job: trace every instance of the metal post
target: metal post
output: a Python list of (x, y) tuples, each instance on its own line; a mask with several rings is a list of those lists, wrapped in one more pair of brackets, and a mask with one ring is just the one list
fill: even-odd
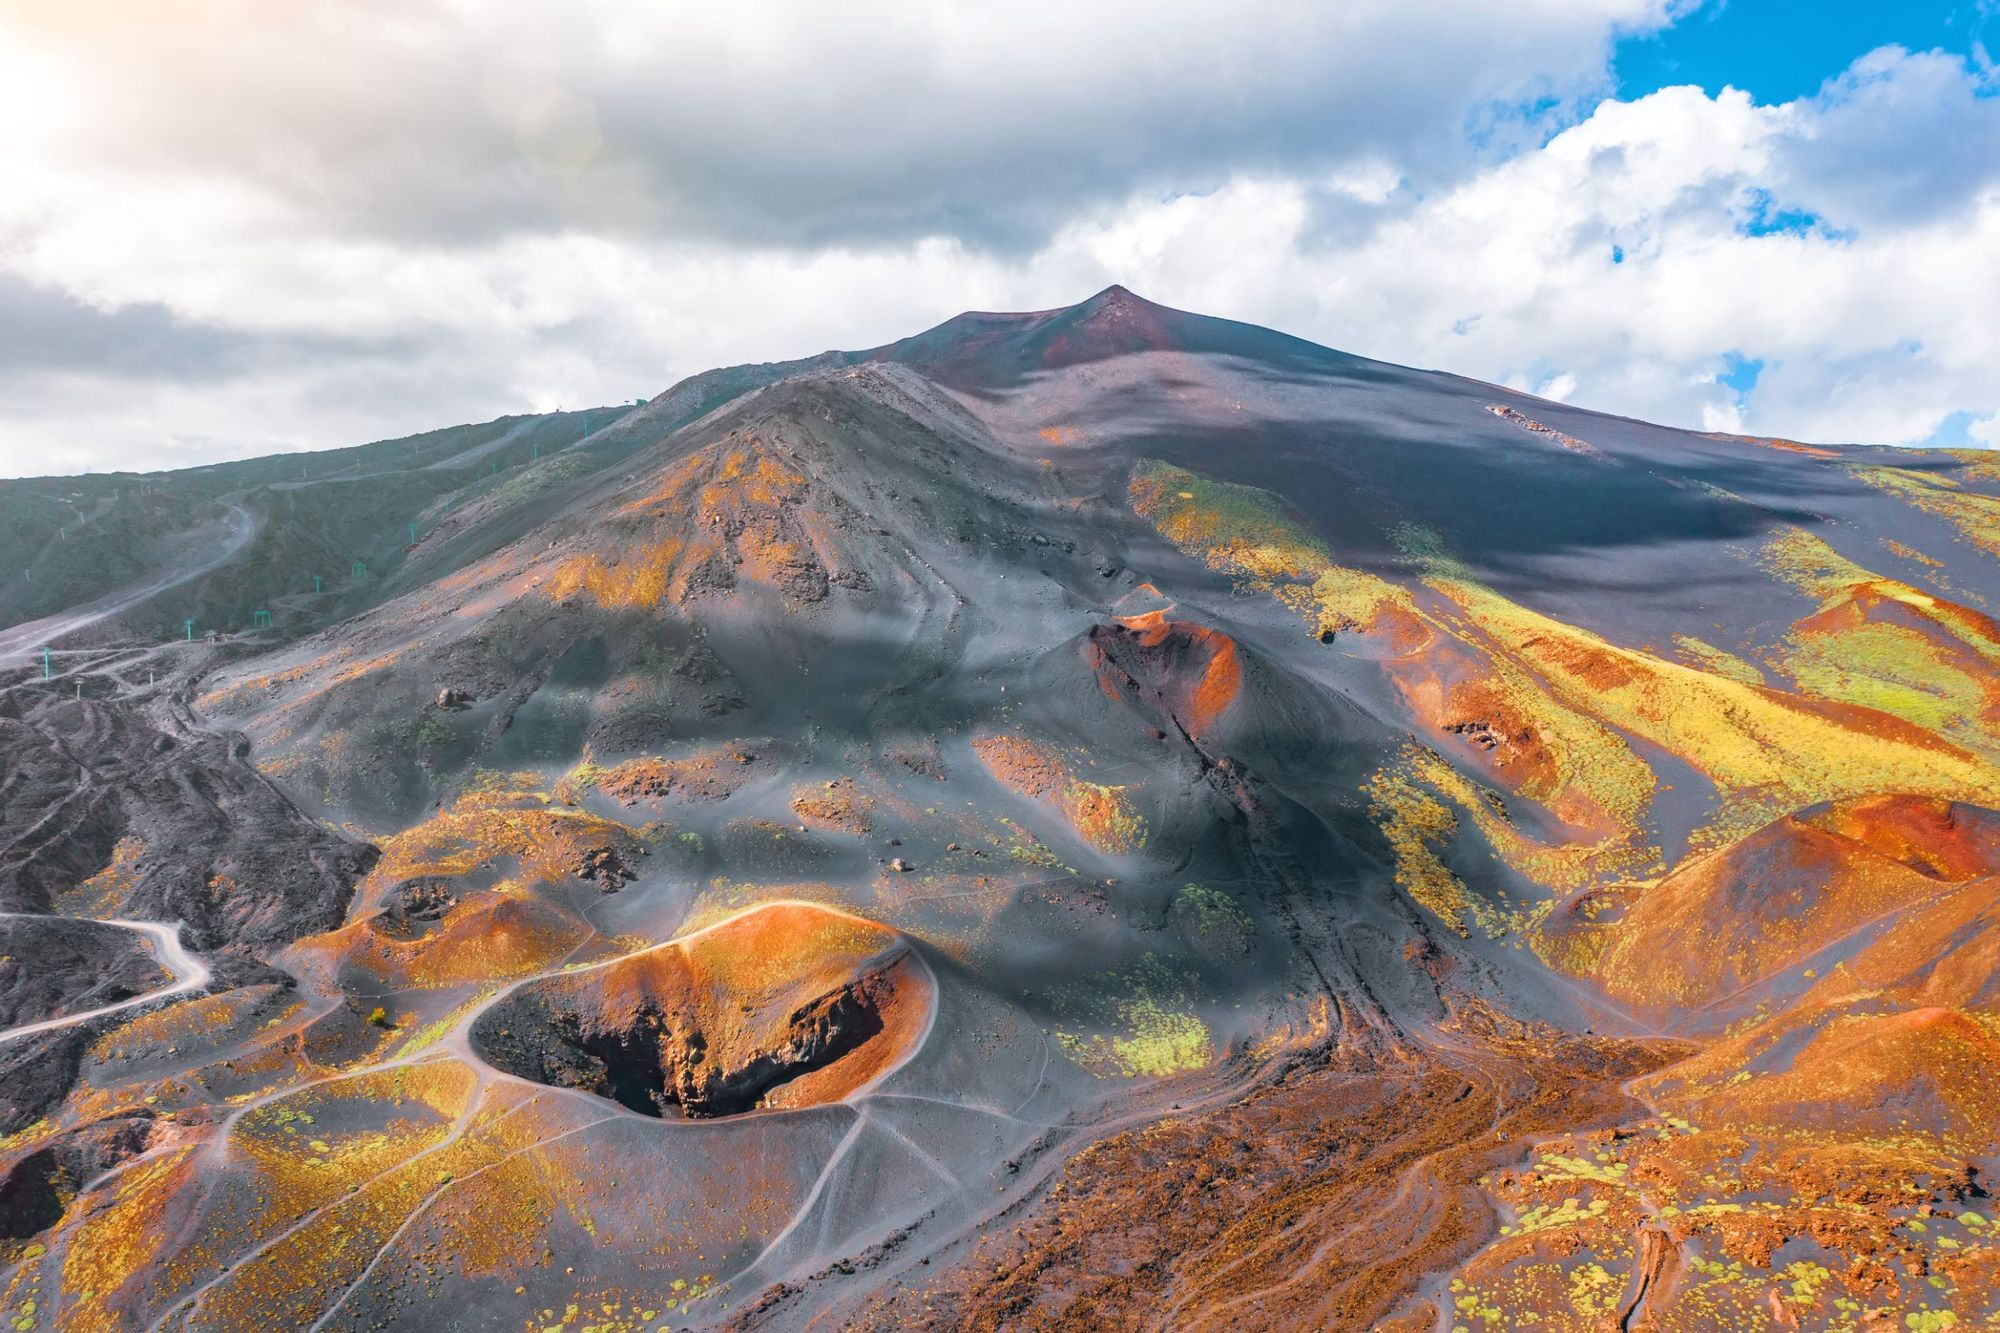
[(322, 581), (320, 575), (313, 575), (315, 595), (319, 595), (322, 590)]
[(193, 638), (192, 634), (193, 618), (187, 618), (185, 621), (186, 637), (187, 641), (192, 642)]
[(417, 539), (416, 532), (416, 523), (413, 521), (408, 524), (409, 536), (409, 541), (411, 545), (415, 544)]
[(41, 651), (43, 656), (43, 678), (45, 681), (52, 678), (51, 661), (51, 650), (45, 646)]

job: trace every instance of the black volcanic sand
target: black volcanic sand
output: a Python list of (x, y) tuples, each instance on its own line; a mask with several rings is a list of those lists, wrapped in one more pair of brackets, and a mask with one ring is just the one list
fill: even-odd
[(0, 916), (0, 1030), (102, 1007), (168, 985), (172, 981), (147, 948), (144, 937), (130, 930), (93, 921), (56, 917)]
[(0, 817), (0, 909), (183, 922), (196, 949), (263, 951), (340, 921), (353, 883), (374, 859), (372, 850), (302, 816), (287, 797), (249, 763), (240, 741), (188, 728), (183, 711), (152, 718), (135, 705), (19, 689), (0, 697), (0, 770), (9, 796)]

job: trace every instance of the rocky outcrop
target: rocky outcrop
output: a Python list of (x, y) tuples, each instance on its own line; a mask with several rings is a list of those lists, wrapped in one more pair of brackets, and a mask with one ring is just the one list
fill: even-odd
[(117, 1115), (64, 1133), (39, 1148), (9, 1160), (0, 1159), (0, 1241), (23, 1240), (45, 1230), (61, 1218), (70, 1200), (99, 1175), (144, 1152), (152, 1140), (157, 1123), (150, 1109)]
[(375, 861), (376, 851), (308, 817), (249, 763), (237, 738), (185, 730), (164, 730), (127, 705), (17, 693), (0, 700), (0, 781), (8, 795), (0, 810), (0, 910), (185, 922), (190, 945), (202, 953), (233, 949), (260, 956), (341, 921), (356, 882)]

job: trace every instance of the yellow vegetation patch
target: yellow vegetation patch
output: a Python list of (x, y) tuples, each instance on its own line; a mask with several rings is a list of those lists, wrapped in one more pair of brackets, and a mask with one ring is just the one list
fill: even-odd
[(1771, 540), (1760, 553), (1760, 562), (1772, 574), (1820, 603), (1818, 613), (1795, 624), (1784, 646), (1783, 669), (1810, 694), (1883, 711), (1972, 747), (2000, 753), (2000, 684), (2000, 626), (1985, 615), (1854, 564), (1811, 533), (1793, 527)]
[(1369, 812), (1389, 844), (1394, 857), (1396, 885), (1459, 936), (1469, 936), (1472, 924), (1490, 910), (1443, 861), (1440, 852), (1450, 845), (1458, 830), (1458, 820), (1452, 810), (1413, 775), (1414, 756), (1406, 752), (1403, 763), (1377, 771), (1363, 788), (1369, 799)]
[[(198, 1143), (135, 1163), (111, 1188), (108, 1200), (89, 1211), (78, 1223), (64, 1255), (61, 1279), (67, 1325), (79, 1329), (107, 1329), (125, 1326), (116, 1299), (138, 1287), (154, 1293), (166, 1286), (159, 1275), (176, 1235), (158, 1223), (169, 1213), (173, 1199), (191, 1182)], [(175, 1255), (176, 1266), (191, 1259), (191, 1249)]]
[(120, 915), (119, 905), (138, 880), (140, 860), (146, 849), (145, 841), (135, 835), (125, 835), (115, 845), (111, 862), (71, 892), (58, 895), (61, 906), (77, 915), (103, 917)]
[(1562, 702), (1672, 752), (1714, 780), (1727, 801), (1720, 827), (1738, 829), (1761, 823), (1776, 811), (1847, 795), (1890, 791), (2000, 800), (2000, 770), (1967, 750), (1879, 711), (1813, 701), (1712, 674), (1618, 645), (1511, 601), (1481, 584), (1426, 531), (1405, 529), (1403, 543), (1424, 565), (1427, 584), (1456, 602), (1468, 620), (1498, 648), (1538, 676)]
[(1686, 664), (1712, 674), (1754, 685), (1766, 684), (1764, 674), (1753, 664), (1738, 656), (1694, 636), (1677, 633), (1672, 639)]
[(1106, 977), (1104, 995), (1057, 997), (1061, 1004), (1093, 1010), (1108, 1002), (1112, 1017), (1108, 1031), (1085, 1033), (1058, 1031), (1057, 1043), (1069, 1058), (1099, 1077), (1163, 1077), (1205, 1067), (1214, 1060), (1213, 1043), (1207, 1026), (1189, 1005), (1188, 984), (1151, 953), (1146, 955), (1128, 972)]
[[(1865, 482), (1953, 525), (1965, 540), (1996, 557), (2000, 557), (2000, 498), (1969, 489), (1959, 480), (1941, 473), (1902, 467), (1873, 465), (1854, 467), (1853, 474)], [(1977, 480), (1998, 481), (1990, 460), (1960, 457), (1961, 471)]]
[(1171, 543), (1215, 569), (1245, 578), (1253, 588), (1272, 594), (1306, 618), (1316, 633), (1374, 626), (1385, 610), (1414, 611), (1407, 592), (1390, 581), (1333, 564), (1325, 545), (1286, 515), (1277, 497), (1260, 489), (1215, 481), (1167, 464), (1151, 461), (1134, 470), (1129, 486), (1129, 503)]

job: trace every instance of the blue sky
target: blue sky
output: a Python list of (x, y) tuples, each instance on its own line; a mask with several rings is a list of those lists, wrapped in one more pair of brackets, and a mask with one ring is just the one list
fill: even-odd
[(1696, 84), (1712, 95), (1729, 85), (1750, 92), (1759, 102), (1778, 103), (1810, 95), (1861, 56), (1891, 43), (1916, 51), (1941, 49), (1981, 62), (2000, 41), (1993, 0), (1731, 0), (1708, 0), (1657, 35), (1620, 41), (1613, 64), (1621, 97), (1635, 98), (1672, 84)]
[(283, 450), (334, 447), (513, 413), (645, 397), (705, 368), (882, 344), (969, 309), (1039, 309), (1072, 303), (1115, 281), (1162, 303), (1265, 325), (1365, 356), (1471, 376), (1666, 425), (1814, 440), (2000, 447), (2000, 74), (2000, 0), (1338, 0), (1155, 0), (670, 4), (652, 0), (396, 0), (396, 23), (354, 0), (98, 0), (0, 7), (0, 474), (188, 465)]
[[(1706, 0), (1675, 22), (1651, 34), (1620, 40), (1614, 52), (1613, 71), (1621, 99), (1635, 99), (1668, 87), (1693, 83), (1712, 97), (1731, 87), (1746, 91), (1759, 103), (1778, 104), (1813, 96), (1862, 57), (1892, 44), (1914, 52), (1939, 51), (1963, 58), (1969, 67), (1992, 73), (1994, 45), (2000, 44), (2000, 4), (1993, 0)], [(1762, 193), (1745, 228), (1754, 236), (1780, 231), (1806, 232), (1826, 225), (1816, 214), (1796, 209), (1774, 209), (1768, 193)], [(1978, 443), (1968, 430), (1995, 414), (1960, 409), (1946, 416), (1922, 443), (1935, 447), (1963, 447)], [(1730, 352), (1715, 382), (1733, 391), (1739, 405), (1748, 403), (1764, 363)], [(1991, 98), (1999, 89), (1990, 81), (1979, 95)]]

